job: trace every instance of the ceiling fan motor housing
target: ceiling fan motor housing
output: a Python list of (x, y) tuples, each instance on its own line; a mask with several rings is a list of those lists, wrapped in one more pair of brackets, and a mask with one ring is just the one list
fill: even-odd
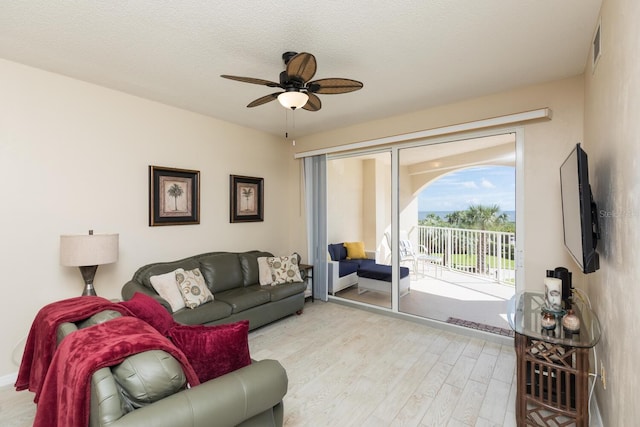
[(288, 75), (286, 71), (282, 71), (280, 74), (280, 85), (283, 89), (287, 90), (296, 89), (298, 90), (304, 87), (305, 82), (300, 79), (295, 78)]

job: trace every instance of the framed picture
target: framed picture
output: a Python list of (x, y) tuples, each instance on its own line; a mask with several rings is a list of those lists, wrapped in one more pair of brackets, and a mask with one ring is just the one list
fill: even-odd
[(149, 166), (149, 226), (199, 224), (200, 196), (199, 171), (153, 166)]
[(264, 220), (264, 214), (263, 210), (264, 202), (263, 188), (265, 179), (252, 177), (234, 175), (230, 175), (230, 223), (241, 222), (258, 222)]

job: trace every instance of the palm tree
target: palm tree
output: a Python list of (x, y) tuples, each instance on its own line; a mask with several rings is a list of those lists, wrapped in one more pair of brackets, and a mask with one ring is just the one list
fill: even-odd
[(178, 211), (177, 204), (177, 198), (181, 196), (184, 192), (181, 186), (180, 186), (176, 183), (174, 183), (169, 189), (167, 192), (170, 196), (174, 198), (174, 202), (175, 208), (174, 210)]
[(426, 217), (419, 221), (419, 225), (425, 226), (442, 227), (445, 223), (442, 219), (441, 217), (434, 213), (429, 213)]
[(242, 189), (242, 195), (246, 200), (245, 211), (251, 210), (248, 208), (249, 200), (253, 192), (253, 189), (249, 187), (245, 187), (243, 188)]
[[(494, 230), (500, 227), (508, 221), (508, 216), (504, 213), (498, 215), (500, 208), (498, 205), (489, 206), (477, 205), (470, 205), (468, 209), (464, 212), (464, 216), (463, 221), (466, 227), (473, 229), (486, 230)], [(487, 242), (485, 233), (479, 233), (479, 238), (477, 244), (476, 271), (480, 273), (486, 273), (486, 262)]]
[(446, 218), (447, 223), (453, 226), (457, 226), (461, 225), (462, 219), (463, 221), (465, 211), (455, 211), (445, 215), (445, 220)]

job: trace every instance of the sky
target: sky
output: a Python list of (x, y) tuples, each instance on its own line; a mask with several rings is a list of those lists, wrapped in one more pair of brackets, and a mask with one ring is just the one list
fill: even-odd
[(419, 211), (452, 211), (465, 210), (471, 205), (498, 205), (501, 211), (515, 211), (515, 168), (504, 166), (482, 166), (456, 171), (441, 177), (425, 187), (418, 197)]

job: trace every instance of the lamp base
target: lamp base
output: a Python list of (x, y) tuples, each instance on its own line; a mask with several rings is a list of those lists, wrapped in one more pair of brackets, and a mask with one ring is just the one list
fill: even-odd
[(94, 288), (92, 283), (87, 283), (82, 293), (82, 296), (97, 296), (97, 295)]
[(97, 296), (93, 284), (93, 280), (98, 267), (97, 265), (93, 266), (79, 266), (84, 281), (85, 283), (85, 287), (82, 293), (82, 296)]

